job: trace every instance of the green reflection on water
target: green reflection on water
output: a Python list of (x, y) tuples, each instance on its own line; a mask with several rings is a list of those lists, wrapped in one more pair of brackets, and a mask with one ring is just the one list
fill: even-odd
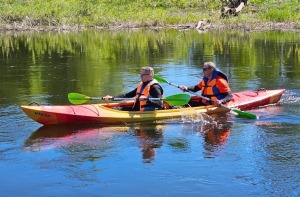
[[(21, 103), (30, 101), (34, 95), (34, 100), (51, 103), (68, 103), (66, 96), (68, 92), (78, 92), (93, 96), (113, 95), (128, 91), (136, 87), (139, 77), (140, 67), (148, 65), (155, 67), (156, 73), (171, 73), (165, 78), (181, 83), (185, 83), (184, 78), (190, 74), (198, 73), (201, 66), (205, 61), (215, 61), (222, 70), (228, 74), (235, 91), (261, 86), (274, 88), (288, 84), (292, 81), (299, 78), (300, 52), (299, 48), (300, 38), (299, 34), (294, 32), (256, 32), (218, 31), (203, 33), (192, 31), (162, 30), (163, 31), (143, 30), (129, 31), (125, 30), (116, 32), (110, 31), (56, 32), (41, 32), (6, 34), (0, 35), (2, 57), (1, 58), (1, 70), (0, 87), (3, 102)], [(182, 74), (183, 78), (178, 78)]]

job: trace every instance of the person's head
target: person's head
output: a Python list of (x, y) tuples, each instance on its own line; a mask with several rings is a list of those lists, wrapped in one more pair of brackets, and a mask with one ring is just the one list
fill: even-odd
[(141, 78), (142, 82), (146, 82), (152, 79), (153, 79), (154, 73), (154, 69), (152, 67), (146, 66), (148, 67), (142, 67), (141, 74)]
[(216, 65), (212, 62), (205, 62), (203, 66), (203, 72), (204, 76), (210, 79), (212, 76), (214, 69), (215, 71)]

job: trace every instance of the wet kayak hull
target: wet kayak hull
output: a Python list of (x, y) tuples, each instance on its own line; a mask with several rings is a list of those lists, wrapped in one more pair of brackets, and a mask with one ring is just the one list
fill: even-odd
[[(126, 105), (128, 106), (132, 105), (132, 102), (127, 102), (125, 103), (112, 103), (96, 104), (74, 105), (50, 106), (40, 106), (42, 105), (34, 106), (30, 105), (26, 106), (21, 106), (22, 110), (32, 119), (39, 123), (44, 125), (55, 124), (103, 124), (126, 123), (150, 121), (155, 121), (159, 120), (180, 118), (184, 115), (187, 115), (201, 113), (211, 114), (224, 113), (228, 112), (229, 110), (223, 107), (206, 106), (159, 110), (146, 112), (132, 111), (121, 111), (114, 108)], [(233, 94), (233, 100), (230, 107), (234, 107), (245, 110), (271, 104), (277, 103), (280, 99), (285, 90), (283, 89), (276, 90), (271, 90), (249, 91), (241, 92)], [(197, 100), (197, 97), (192, 98)]]

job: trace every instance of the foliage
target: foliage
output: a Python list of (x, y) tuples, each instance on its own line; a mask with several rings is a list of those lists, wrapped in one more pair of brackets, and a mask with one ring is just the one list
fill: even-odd
[(292, 13), (290, 9), (286, 9), (280, 10), (276, 9), (272, 9), (267, 12), (263, 14), (262, 13), (262, 18), (264, 18), (271, 21), (281, 22), (286, 21), (292, 18)]
[[(221, 0), (154, 0), (64, 0), (66, 1), (56, 0), (0, 0), (0, 19), (2, 24), (12, 24), (16, 23), (26, 26), (60, 26), (64, 25), (109, 26), (160, 26), (184, 23), (195, 23), (204, 18), (209, 18), (213, 21), (219, 21), (220, 10), (223, 5)], [(299, 5), (298, 0), (288, 0), (284, 1), (276, 0), (253, 0), (249, 2), (253, 5), (258, 4), (257, 15), (253, 14), (249, 9), (242, 12), (239, 17), (252, 18), (256, 18), (273, 21), (299, 20)], [(286, 6), (285, 10), (278, 6)], [(293, 8), (289, 10), (288, 6)]]
[(271, 7), (267, 7), (266, 9), (262, 9), (262, 11), (260, 14), (260, 18), (264, 20), (277, 22), (292, 21), (296, 21), (300, 19), (300, 14), (299, 10), (300, 8), (299, 4), (293, 4), (290, 3), (286, 4), (279, 4), (275, 6)]

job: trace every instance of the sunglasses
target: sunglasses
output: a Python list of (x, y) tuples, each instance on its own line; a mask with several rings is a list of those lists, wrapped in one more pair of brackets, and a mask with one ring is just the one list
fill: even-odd
[(210, 68), (203, 68), (203, 71), (206, 71), (212, 69)]

